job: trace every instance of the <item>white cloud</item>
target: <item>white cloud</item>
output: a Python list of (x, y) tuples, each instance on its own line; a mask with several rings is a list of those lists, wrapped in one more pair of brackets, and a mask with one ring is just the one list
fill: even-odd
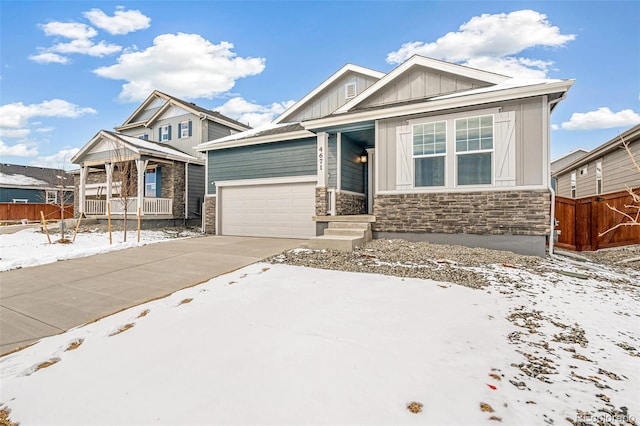
[(594, 111), (583, 113), (573, 113), (569, 120), (563, 123), (559, 126), (564, 130), (587, 130), (602, 129), (618, 127), (630, 127), (640, 123), (640, 114), (630, 109), (627, 109), (616, 112), (611, 111), (608, 107), (602, 107)]
[(73, 156), (78, 152), (79, 152), (79, 148), (73, 148), (69, 149), (64, 149), (52, 155), (46, 156), (40, 156), (29, 162), (30, 165), (35, 166), (69, 170), (68, 169), (74, 166), (70, 161)]
[(221, 113), (253, 127), (258, 127), (272, 121), (296, 102), (291, 100), (279, 103), (273, 103), (269, 105), (261, 105), (249, 102), (240, 97), (234, 97), (217, 109)]
[(118, 6), (113, 16), (107, 16), (102, 10), (95, 8), (88, 11), (84, 12), (84, 16), (94, 25), (113, 35), (122, 35), (139, 30), (149, 28), (151, 19), (143, 14), (138, 10), (130, 10), (126, 11), (123, 7)]
[(545, 15), (533, 10), (521, 10), (509, 13), (493, 14), (484, 14), (475, 17), (460, 26), (458, 32), (451, 32), (430, 43), (416, 41), (403, 44), (397, 51), (391, 52), (387, 55), (387, 63), (402, 63), (415, 54), (476, 67), (499, 73), (522, 77), (545, 77), (552, 62), (512, 56), (534, 47), (561, 47), (576, 37), (572, 34), (562, 34), (557, 26), (552, 26)]
[[(55, 131), (55, 127), (42, 127), (44, 128), (39, 128), (35, 129), (36, 132), (41, 133), (48, 133), (53, 131), (54, 129)], [(34, 124), (36, 123), (31, 123)]]
[(98, 34), (95, 29), (85, 24), (72, 22), (70, 23), (58, 22), (54, 21), (46, 24), (40, 24), (39, 26), (44, 32), (46, 36), (59, 36), (71, 39), (89, 39), (94, 37)]
[(31, 146), (25, 143), (20, 143), (13, 145), (7, 145), (0, 139), (0, 156), (5, 156), (28, 157), (33, 157), (38, 155), (37, 147)]
[(31, 130), (26, 128), (14, 129), (10, 128), (6, 128), (0, 127), (0, 137), (3, 137), (15, 139), (21, 139), (27, 137), (31, 132)]
[(107, 43), (103, 40), (96, 44), (92, 41), (88, 39), (76, 39), (69, 42), (55, 44), (47, 51), (52, 52), (70, 54), (74, 53), (83, 54), (96, 57), (101, 57), (116, 53), (122, 50), (122, 46)]
[(86, 114), (97, 114), (95, 109), (87, 107), (80, 107), (67, 101), (59, 99), (51, 99), (53, 100), (44, 101), (38, 104), (25, 105), (21, 102), (7, 104), (0, 106), (0, 128), (7, 129), (18, 129), (24, 127), (29, 119), (35, 117), (52, 117), (77, 118)]
[(142, 51), (121, 54), (117, 63), (111, 66), (98, 68), (93, 71), (103, 78), (128, 81), (123, 85), (119, 98), (125, 101), (142, 101), (155, 89), (163, 91), (175, 96), (187, 98), (212, 98), (232, 89), (237, 79), (261, 73), (265, 67), (265, 58), (237, 57), (233, 51), (233, 44), (228, 42), (214, 44), (196, 34), (177, 33), (160, 35), (155, 38), (152, 46)]
[(57, 63), (64, 64), (68, 63), (69, 59), (68, 58), (49, 51), (43, 51), (45, 52), (35, 55), (29, 56), (29, 59), (35, 62), (46, 64), (44, 63)]

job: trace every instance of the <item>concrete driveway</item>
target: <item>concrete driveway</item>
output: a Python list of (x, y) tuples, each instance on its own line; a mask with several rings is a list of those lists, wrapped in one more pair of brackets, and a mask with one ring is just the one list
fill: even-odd
[(59, 333), (113, 313), (203, 282), (222, 274), (232, 271), (299, 245), (304, 240), (244, 237), (208, 236), (159, 243), (118, 251), (39, 266), (8, 271), (0, 273), (0, 353), (4, 354), (48, 336)]

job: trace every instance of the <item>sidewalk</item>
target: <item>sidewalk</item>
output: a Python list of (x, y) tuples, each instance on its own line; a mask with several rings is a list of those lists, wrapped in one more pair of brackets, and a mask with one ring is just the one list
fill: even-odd
[(56, 334), (138, 304), (167, 295), (180, 289), (204, 282), (216, 276), (232, 271), (299, 245), (304, 240), (244, 237), (208, 236), (159, 243), (98, 255), (0, 273), (0, 355), (50, 335)]

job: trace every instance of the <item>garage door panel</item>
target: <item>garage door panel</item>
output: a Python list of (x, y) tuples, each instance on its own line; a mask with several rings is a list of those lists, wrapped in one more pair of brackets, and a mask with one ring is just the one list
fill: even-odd
[(315, 223), (311, 220), (315, 212), (315, 183), (311, 182), (303, 183), (290, 183), (225, 187), (220, 189), (221, 205), (221, 230), (223, 235), (264, 236), (274, 237), (305, 238), (315, 236)]

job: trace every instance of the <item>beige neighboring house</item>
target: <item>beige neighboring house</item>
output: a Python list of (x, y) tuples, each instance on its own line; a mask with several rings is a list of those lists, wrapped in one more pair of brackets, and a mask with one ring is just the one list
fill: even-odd
[(558, 196), (577, 199), (591, 196), (615, 193), (626, 190), (627, 187), (634, 188), (640, 187), (640, 174), (635, 168), (629, 156), (622, 143), (622, 138), (629, 143), (632, 154), (636, 159), (640, 159), (640, 123), (603, 144), (552, 173), (552, 177), (557, 183), (556, 192)]
[(563, 155), (552, 161), (550, 170), (552, 174), (562, 169), (566, 166), (583, 157), (590, 152), (583, 148), (578, 148)]

